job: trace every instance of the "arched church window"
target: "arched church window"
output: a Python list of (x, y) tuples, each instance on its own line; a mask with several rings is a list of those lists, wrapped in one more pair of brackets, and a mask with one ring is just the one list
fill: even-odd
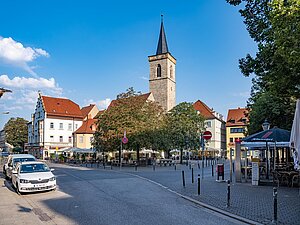
[(161, 65), (159, 63), (157, 66), (157, 77), (161, 77)]
[(170, 69), (170, 78), (173, 78), (173, 68), (171, 64)]

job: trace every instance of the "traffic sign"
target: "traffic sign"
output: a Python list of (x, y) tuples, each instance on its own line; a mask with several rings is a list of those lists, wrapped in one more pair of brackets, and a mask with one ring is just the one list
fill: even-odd
[(124, 144), (128, 143), (128, 138), (127, 137), (123, 137), (122, 140), (123, 145)]
[(213, 134), (209, 131), (205, 131), (203, 134), (203, 138), (206, 140), (207, 140), (211, 139), (212, 135)]

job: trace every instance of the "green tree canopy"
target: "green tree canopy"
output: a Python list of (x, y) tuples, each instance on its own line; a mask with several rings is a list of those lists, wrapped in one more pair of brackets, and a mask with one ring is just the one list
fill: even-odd
[(248, 106), (250, 109), (250, 120), (249, 133), (254, 133), (261, 129), (261, 124), (266, 118), (273, 124), (286, 129), (290, 129), (292, 125), (292, 121), (295, 105), (296, 99), (300, 97), (300, 0), (227, 0), (227, 2), (233, 5), (238, 5), (245, 2), (244, 7), (240, 12), (250, 36), (258, 44), (258, 51), (254, 57), (247, 53), (246, 57), (239, 60), (239, 67), (244, 76), (248, 77), (254, 75), (252, 81), (251, 96), (248, 101)]
[(174, 149), (180, 149), (182, 154), (182, 149), (199, 149), (199, 144), (200, 146), (199, 140), (200, 134), (204, 129), (204, 118), (199, 114), (197, 112), (194, 108), (192, 103), (183, 102), (175, 106), (168, 114), (167, 130), (169, 135), (171, 146)]
[(8, 122), (6, 123), (4, 127), (6, 138), (6, 142), (7, 142), (12, 145), (16, 148), (23, 148), (25, 142), (26, 144), (28, 140), (28, 132), (27, 125), (28, 121), (22, 118), (16, 117), (18, 118), (10, 118)]
[[(95, 136), (94, 145), (98, 147), (100, 151), (114, 151), (118, 149), (120, 145), (120, 141), (126, 130), (126, 135), (129, 141), (124, 147), (131, 149), (139, 149), (143, 147), (148, 148), (158, 148), (159, 144), (157, 144), (158, 140), (154, 136), (162, 130), (166, 121), (166, 116), (162, 108), (155, 102), (147, 100), (149, 94), (138, 95), (125, 94), (121, 96), (132, 96), (130, 97), (120, 97), (119, 99), (112, 101), (111, 105), (104, 113), (99, 116), (97, 124), (97, 129)], [(133, 89), (129, 89), (128, 92), (132, 92)]]

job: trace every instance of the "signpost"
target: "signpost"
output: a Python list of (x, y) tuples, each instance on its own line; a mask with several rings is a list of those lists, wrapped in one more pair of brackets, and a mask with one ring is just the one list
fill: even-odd
[(204, 156), (205, 144), (204, 139), (207, 140), (211, 139), (212, 135), (213, 134), (209, 131), (204, 131), (202, 135), (201, 133), (201, 138), (202, 154), (202, 180), (204, 176)]
[(124, 135), (122, 139), (121, 140), (121, 144), (120, 159), (120, 170), (122, 166), (123, 156), (122, 158), (122, 153), (123, 149), (121, 148), (123, 148), (122, 144), (124, 144), (128, 143), (128, 138), (126, 136), (126, 129), (124, 132)]

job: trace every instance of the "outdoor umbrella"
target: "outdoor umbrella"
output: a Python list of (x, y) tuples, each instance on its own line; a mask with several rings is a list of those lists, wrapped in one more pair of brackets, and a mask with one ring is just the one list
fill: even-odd
[(287, 143), (291, 140), (290, 139), (291, 132), (286, 130), (275, 127), (274, 128), (256, 133), (242, 139), (243, 142), (278, 142)]
[(296, 170), (300, 170), (299, 161), (300, 161), (299, 156), (300, 158), (300, 99), (298, 99), (296, 104), (296, 108), (293, 123), (291, 133), (290, 142), (290, 146), (292, 147), (294, 162), (294, 167)]

